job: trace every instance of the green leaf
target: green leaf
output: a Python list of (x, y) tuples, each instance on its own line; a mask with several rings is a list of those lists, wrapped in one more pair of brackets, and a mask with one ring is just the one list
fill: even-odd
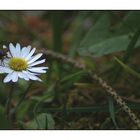
[(55, 123), (55, 122), (51, 114), (47, 114), (47, 129), (54, 129)]
[[(51, 114), (43, 113), (41, 114), (40, 114), (36, 117), (37, 118), (32, 121), (28, 123), (27, 127), (30, 129), (43, 129), (41, 130), (46, 129), (54, 129), (55, 122), (54, 121)], [(37, 119), (37, 123), (36, 121)]]
[(80, 55), (92, 55), (88, 53), (90, 53), (89, 50), (85, 50), (87, 49), (91, 46), (97, 44), (97, 43), (102, 41), (109, 37), (110, 35), (109, 30), (110, 24), (109, 20), (108, 15), (103, 15), (97, 22), (89, 31), (82, 42), (81, 43), (78, 53), (79, 51)]
[[(91, 29), (87, 34), (83, 41), (82, 41), (79, 49), (78, 52), (80, 55), (85, 56), (97, 57), (113, 53), (115, 52), (124, 51), (126, 50), (128, 45), (131, 40), (131, 36), (134, 34), (135, 30), (136, 29), (140, 26), (137, 25), (140, 23), (140, 14), (139, 14), (138, 13), (136, 17), (134, 13), (128, 13), (124, 18), (121, 23), (122, 24), (115, 25), (117, 26), (113, 27), (113, 31), (111, 31), (112, 26), (110, 25), (110, 21), (111, 22), (109, 17), (107, 14), (101, 17), (98, 21)], [(135, 48), (140, 46), (140, 42), (139, 40), (135, 46)], [(131, 20), (133, 20), (138, 24), (132, 28), (134, 24), (133, 23)], [(127, 21), (128, 22), (131, 21), (129, 25), (128, 24), (126, 25)], [(139, 16), (139, 18), (138, 19), (138, 14)]]
[(97, 21), (97, 20), (101, 15), (102, 17), (102, 11), (93, 11), (95, 12), (87, 11), (79, 11), (78, 14), (75, 19), (74, 19), (70, 28), (72, 35), (71, 33), (72, 39), (72, 44), (69, 46), (71, 46), (69, 51), (69, 55), (72, 57), (76, 55), (78, 53), (76, 52), (78, 45), (79, 47), (80, 41), (81, 40), (82, 40), (84, 36), (84, 34), (88, 29), (89, 31), (90, 26), (88, 26), (85, 24), (89, 22), (91, 24)]
[(125, 50), (127, 47), (130, 41), (129, 34), (125, 34), (127, 35), (122, 35), (113, 37), (109, 37), (109, 38), (97, 43), (92, 45), (86, 49), (90, 55), (91, 56), (98, 57), (104, 55), (105, 55), (116, 52)]
[(140, 78), (140, 74), (125, 64), (116, 57), (114, 57), (115, 59), (124, 69), (125, 70), (134, 76), (138, 78)]

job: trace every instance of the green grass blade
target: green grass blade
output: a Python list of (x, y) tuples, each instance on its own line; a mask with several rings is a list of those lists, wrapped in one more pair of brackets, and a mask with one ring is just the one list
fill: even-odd
[(71, 74), (65, 77), (61, 80), (59, 81), (61, 82), (65, 82), (66, 81), (75, 79), (75, 78), (80, 76), (86, 73), (86, 71), (84, 70), (77, 72), (73, 74)]
[[(108, 105), (99, 105), (101, 106), (87, 107), (68, 107), (67, 109), (67, 113), (72, 113), (70, 112), (77, 113), (81, 113), (86, 112), (84, 113), (88, 112), (86, 113), (93, 112), (109, 112), (108, 107)], [(62, 112), (64, 110), (61, 108), (40, 108), (37, 113), (41, 113), (52, 112), (56, 112), (54, 113), (58, 112)], [(128, 106), (132, 109), (140, 110), (140, 104), (136, 103), (129, 103)], [(116, 110), (121, 109), (120, 106), (116, 106), (115, 108)]]
[(109, 110), (110, 116), (112, 120), (114, 125), (115, 125), (116, 129), (118, 129), (118, 126), (115, 119), (115, 111), (114, 102), (112, 98), (113, 97), (108, 97), (109, 106)]
[(138, 78), (140, 78), (140, 74), (125, 64), (120, 60), (116, 57), (114, 57), (116, 61), (120, 64), (120, 66), (124, 68), (124, 70), (125, 70), (134, 76)]

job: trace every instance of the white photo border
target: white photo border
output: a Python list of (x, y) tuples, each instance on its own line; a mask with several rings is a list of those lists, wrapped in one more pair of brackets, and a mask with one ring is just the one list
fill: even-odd
[(89, 131), (85, 130), (75, 130), (71, 131), (67, 130), (66, 131), (58, 130), (45, 130), (41, 131), (37, 130), (29, 130), (23, 131), (25, 130), (20, 130), (16, 131), (12, 130), (13, 131), (0, 131), (0, 136), (2, 140), (139, 140), (140, 136), (140, 132), (138, 131), (118, 131), (101, 131), (93, 130)]
[(10, 0), (0, 0), (0, 9), (3, 10), (139, 10), (140, 8), (140, 1), (138, 0)]

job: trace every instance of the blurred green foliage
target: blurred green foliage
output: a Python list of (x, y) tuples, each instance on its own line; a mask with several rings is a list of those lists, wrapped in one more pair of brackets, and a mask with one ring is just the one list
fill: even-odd
[[(125, 51), (135, 31), (139, 29), (140, 27), (140, 23), (139, 25), (140, 19), (140, 13), (135, 11), (136, 12), (128, 12), (126, 16), (120, 21), (118, 22), (114, 25), (112, 25), (110, 17), (110, 13), (107, 13), (101, 16), (94, 26), (90, 29), (86, 36), (83, 40), (81, 44), (81, 46), (79, 50), (80, 55), (84, 55), (88, 56), (97, 57), (109, 54), (120, 51)], [(136, 47), (140, 47), (140, 43), (139, 40), (135, 46)]]

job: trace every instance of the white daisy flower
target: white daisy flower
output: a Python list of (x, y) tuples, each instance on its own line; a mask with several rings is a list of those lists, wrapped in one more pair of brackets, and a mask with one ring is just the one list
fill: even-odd
[(8, 74), (7, 75), (4, 79), (3, 82), (6, 83), (11, 81), (16, 82), (17, 82), (19, 78), (20, 78), (24, 79), (28, 81), (29, 80), (34, 80), (41, 81), (41, 79), (37, 77), (39, 75), (46, 72), (48, 68), (49, 67), (45, 67), (39, 66), (41, 67), (36, 67), (36, 65), (41, 64), (45, 62), (45, 59), (39, 60), (38, 60), (43, 54), (41, 53), (37, 54), (33, 56), (33, 55), (35, 52), (36, 48), (31, 49), (31, 46), (21, 48), (20, 44), (18, 43), (17, 43), (15, 48), (11, 42), (9, 45), (9, 50), (7, 54), (7, 58), (6, 58), (3, 60), (4, 66), (2, 66), (0, 67), (0, 71), (1, 71)]

